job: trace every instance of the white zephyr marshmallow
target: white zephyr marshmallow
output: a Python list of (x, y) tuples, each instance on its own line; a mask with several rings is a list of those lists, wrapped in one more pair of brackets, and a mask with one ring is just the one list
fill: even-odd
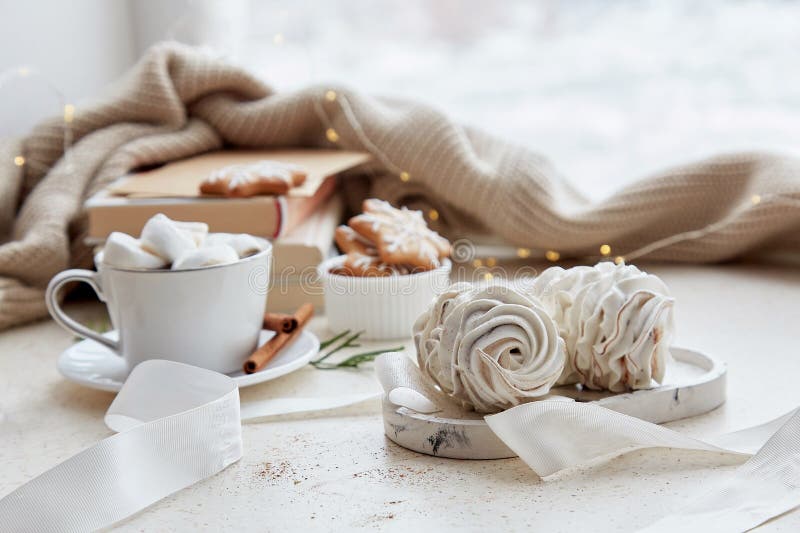
[(261, 252), (263, 248), (256, 238), (248, 234), (214, 233), (208, 235), (203, 246), (208, 246), (227, 245), (231, 247), (236, 251), (240, 258), (248, 257)]
[(233, 263), (238, 261), (239, 257), (235, 250), (230, 246), (226, 245), (218, 245), (214, 246), (207, 246), (191, 250), (185, 252), (172, 263), (172, 270), (184, 270)]
[(144, 269), (159, 269), (165, 267), (168, 263), (161, 257), (153, 254), (143, 249), (139, 240), (127, 234), (119, 232), (112, 232), (107, 239), (103, 253), (103, 262), (111, 266), (123, 268)]
[(558, 384), (580, 383), (591, 389), (618, 392), (650, 388), (653, 380), (661, 384), (671, 358), (669, 348), (674, 334), (673, 301), (665, 284), (656, 276), (642, 271), (633, 265), (617, 264), (608, 261), (599, 263), (593, 267), (579, 266), (565, 270), (559, 267), (550, 267), (534, 280), (530, 293), (539, 298), (559, 326), (559, 333), (566, 343), (567, 363)]
[(157, 214), (148, 220), (142, 231), (140, 239), (144, 249), (163, 258), (169, 263), (173, 263), (180, 256), (189, 251), (197, 249), (198, 245), (190, 230), (183, 229), (174, 221), (162, 214)]

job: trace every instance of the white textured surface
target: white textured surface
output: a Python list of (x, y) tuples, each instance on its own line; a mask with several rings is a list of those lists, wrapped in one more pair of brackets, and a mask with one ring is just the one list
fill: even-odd
[[(574, 531), (590, 524), (595, 531), (632, 531), (686, 503), (706, 481), (720, 480), (736, 465), (714, 466), (719, 460), (698, 452), (641, 451), (543, 484), (519, 459), (472, 462), (443, 459), (415, 454), (390, 443), (384, 436), (378, 400), (318, 416), (292, 416), (243, 426), (245, 458), (217, 476), (174, 495), (122, 524), (120, 530), (208, 530), (283, 531), (304, 527), (310, 530), (354, 529), (475, 531), (483, 529)], [(779, 415), (800, 402), (795, 379), (800, 366), (797, 330), (800, 272), (769, 267), (725, 266), (721, 267), (660, 267), (648, 269), (663, 277), (677, 299), (678, 343), (715, 355), (729, 363), (728, 403), (708, 415), (669, 425), (692, 435), (707, 435), (758, 423)], [(114, 395), (79, 387), (60, 378), (55, 367), (56, 355), (74, 340), (50, 321), (0, 333), (0, 410), (6, 417), (0, 424), (0, 494), (5, 494), (24, 481), (110, 434), (101, 419)], [(309, 367), (276, 381), (242, 390), (243, 401), (290, 395), (318, 396), (379, 390), (370, 371), (319, 371)], [(763, 531), (796, 531), (800, 526), (800, 513), (794, 512), (763, 527)], [(79, 317), (97, 316), (98, 306), (70, 306)], [(329, 336), (320, 317), (311, 326), (323, 338)]]

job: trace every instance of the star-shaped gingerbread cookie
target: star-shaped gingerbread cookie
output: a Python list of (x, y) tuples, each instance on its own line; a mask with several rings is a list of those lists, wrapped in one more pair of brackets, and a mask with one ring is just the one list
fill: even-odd
[(360, 235), (347, 225), (342, 225), (336, 228), (334, 238), (338, 247), (343, 253), (348, 254), (351, 252), (356, 252), (364, 255), (377, 256), (377, 250), (374, 244)]
[(362, 205), (364, 213), (350, 219), (349, 226), (367, 241), (374, 243), (381, 261), (388, 264), (405, 264), (426, 269), (431, 269), (440, 266), (442, 260), (450, 254), (450, 242), (428, 228), (421, 212), (405, 209), (396, 209), (387, 202), (375, 199), (367, 199)]

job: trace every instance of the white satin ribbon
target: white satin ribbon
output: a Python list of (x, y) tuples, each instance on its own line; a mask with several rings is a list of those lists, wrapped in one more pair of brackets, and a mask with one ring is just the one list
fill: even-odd
[(591, 404), (543, 401), (523, 405), (485, 418), (491, 429), (541, 477), (546, 478), (568, 469), (644, 448), (671, 448), (731, 453), (745, 456), (756, 453), (729, 477), (692, 499), (692, 503), (650, 526), (646, 531), (688, 531), (692, 532), (747, 531), (800, 505), (800, 409), (762, 425), (704, 440), (698, 440), (672, 430)]
[(565, 470), (593, 463), (637, 449), (655, 447), (676, 448), (722, 452), (726, 450), (663, 427), (589, 403), (541, 401), (521, 405), (494, 415), (486, 416), (485, 421), (498, 437), (541, 477), (545, 479)]
[(105, 420), (107, 426), (118, 433), (77, 454), (23, 485), (0, 500), (0, 531), (29, 532), (63, 532), (96, 530), (128, 517), (169, 495), (215, 474), (242, 458), (241, 420), (273, 415), (326, 410), (355, 404), (380, 397), (383, 393), (369, 393), (317, 398), (278, 398), (245, 404), (241, 410), (237, 385), (231, 378), (216, 372), (171, 361), (150, 360), (136, 366), (106, 413)]
[[(536, 473), (545, 480), (570, 469), (594, 463), (638, 449), (649, 448), (673, 448), (735, 454), (746, 457), (756, 453), (727, 479), (692, 500), (690, 505), (650, 526), (646, 531), (747, 531), (800, 505), (800, 409), (761, 425), (703, 440), (696, 439), (664, 427), (593, 404), (554, 399), (527, 403), (484, 418), (492, 431)], [(419, 369), (392, 353), (378, 358), (377, 370), (388, 399), (394, 404), (413, 409), (418, 405), (425, 405), (424, 412), (431, 412), (431, 406), (441, 405), (441, 394), (420, 382)]]
[(77, 454), (25, 484), (0, 500), (0, 529), (18, 532), (59, 532), (96, 530), (125, 518), (177, 491), (219, 472), (242, 456), (242, 446), (238, 388), (233, 380), (219, 373), (169, 361), (154, 360), (141, 363), (132, 372), (107, 412), (106, 421), (110, 428), (120, 432)]
[(756, 527), (797, 507), (800, 503), (800, 410), (790, 413), (789, 418), (755, 455), (728, 477), (692, 499), (692, 503), (670, 515), (665, 517), (643, 530), (650, 533), (679, 531), (691, 533), (747, 531)]

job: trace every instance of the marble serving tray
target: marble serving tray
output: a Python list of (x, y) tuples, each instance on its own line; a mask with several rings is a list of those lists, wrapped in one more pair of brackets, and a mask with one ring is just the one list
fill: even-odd
[[(672, 348), (673, 361), (667, 371), (663, 384), (651, 389), (619, 394), (584, 390), (574, 387), (561, 387), (551, 390), (554, 395), (571, 397), (577, 401), (592, 402), (615, 411), (655, 423), (663, 423), (706, 413), (724, 403), (726, 391), (726, 369), (724, 363), (704, 354), (683, 348)], [(443, 457), (465, 459), (496, 459), (516, 456), (491, 430), (480, 414), (451, 407), (429, 414), (425, 414), (392, 404), (385, 395), (383, 401), (384, 430), (388, 438), (401, 446), (421, 453)]]

